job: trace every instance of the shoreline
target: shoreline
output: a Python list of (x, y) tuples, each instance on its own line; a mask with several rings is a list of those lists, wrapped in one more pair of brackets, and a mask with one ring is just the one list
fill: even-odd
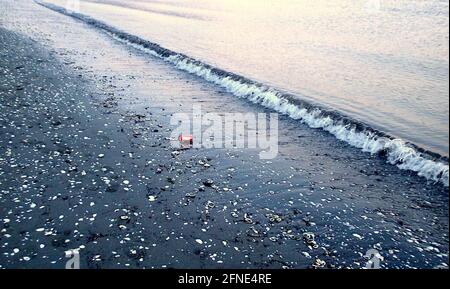
[(401, 139), (395, 138), (386, 133), (373, 128), (363, 122), (355, 120), (336, 111), (308, 101), (300, 99), (278, 89), (271, 88), (242, 76), (209, 65), (185, 55), (170, 50), (159, 45), (117, 29), (105, 23), (79, 13), (67, 11), (66, 9), (53, 4), (37, 1), (39, 5), (90, 25), (110, 35), (116, 40), (164, 60), (179, 69), (195, 75), (224, 89), (228, 92), (240, 98), (245, 98), (252, 102), (286, 115), (314, 129), (321, 129), (328, 132), (340, 140), (360, 149), (364, 152), (386, 158), (386, 162), (396, 166), (400, 169), (416, 172), (419, 176), (448, 187), (449, 183), (449, 176), (448, 157), (422, 148), (412, 143), (406, 142)]
[[(175, 157), (166, 139), (172, 130), (168, 120), (173, 113), (190, 110), (192, 104), (201, 101), (208, 111), (221, 111), (224, 107), (237, 112), (259, 112), (261, 107), (234, 98), (227, 92), (170, 67), (164, 62), (116, 42), (106, 35), (35, 4), (19, 1), (17, 11), (20, 21), (7, 24), (23, 37), (0, 29), (2, 39), (0, 69), (8, 68), (5, 81), (1, 83), (2, 101), (1, 111), (3, 160), (0, 164), (1, 203), (0, 218), (0, 265), (5, 268), (64, 268), (66, 249), (81, 248), (82, 268), (309, 268), (318, 259), (324, 260), (327, 268), (362, 268), (365, 261), (363, 256), (368, 249), (378, 248), (385, 259), (381, 268), (438, 267), (448, 259), (448, 191), (444, 188), (430, 184), (416, 176), (386, 164), (375, 156), (366, 158), (360, 150), (333, 141), (331, 136), (298, 124), (286, 117), (280, 117), (280, 157), (270, 163), (255, 157), (258, 152), (243, 150), (185, 150)], [(312, 248), (304, 238), (305, 233), (313, 233), (319, 248)], [(41, 25), (26, 15), (45, 17), (52, 21)], [(203, 181), (212, 179), (217, 188), (204, 188)], [(78, 34), (79, 42), (70, 42)]]

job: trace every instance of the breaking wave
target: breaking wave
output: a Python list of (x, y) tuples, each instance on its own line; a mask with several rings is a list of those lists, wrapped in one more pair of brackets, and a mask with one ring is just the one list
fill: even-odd
[(50, 9), (70, 16), (101, 29), (115, 39), (161, 59), (173, 65), (179, 69), (198, 76), (225, 89), (237, 97), (244, 98), (300, 121), (312, 128), (322, 129), (332, 134), (338, 139), (372, 154), (378, 154), (384, 156), (390, 164), (396, 165), (398, 168), (415, 172), (420, 176), (434, 182), (449, 186), (449, 171), (448, 158), (432, 152), (427, 151), (401, 139), (394, 138), (365, 124), (319, 106), (297, 98), (292, 95), (240, 76), (209, 65), (182, 54), (169, 50), (149, 41), (119, 30), (102, 22), (85, 15), (73, 12), (52, 4), (36, 1), (39, 4)]

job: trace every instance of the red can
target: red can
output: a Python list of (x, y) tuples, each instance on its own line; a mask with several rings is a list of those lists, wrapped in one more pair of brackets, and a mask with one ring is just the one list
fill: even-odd
[(191, 135), (186, 135), (180, 134), (179, 137), (179, 141), (184, 144), (187, 144), (192, 145), (193, 143), (193, 136)]

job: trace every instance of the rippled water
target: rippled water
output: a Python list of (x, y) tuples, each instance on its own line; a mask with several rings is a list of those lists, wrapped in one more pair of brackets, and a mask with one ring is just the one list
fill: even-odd
[[(150, 0), (136, 1), (101, 0), (97, 1), (80, 1), (80, 12), (173, 50), (190, 56), (229, 71), (237, 73), (295, 94), (301, 97), (340, 111), (385, 132), (441, 154), (448, 155), (449, 129), (449, 5), (447, 1), (427, 0), (418, 1), (294, 0), (278, 0), (270, 1), (248, 0), (193, 1), (183, 0)], [(64, 6), (67, 0), (48, 1)]]

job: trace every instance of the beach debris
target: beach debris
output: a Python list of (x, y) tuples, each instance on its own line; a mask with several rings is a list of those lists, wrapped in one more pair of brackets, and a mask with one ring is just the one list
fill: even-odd
[(207, 208), (211, 209), (215, 207), (215, 206), (214, 202), (210, 201), (207, 201), (206, 205), (206, 209)]
[(203, 184), (207, 187), (212, 187), (214, 185), (214, 181), (210, 179), (208, 179), (204, 181)]
[(317, 247), (318, 249), (318, 245), (316, 241), (315, 240), (315, 236), (314, 234), (310, 232), (307, 232), (303, 234), (303, 238), (306, 244), (316, 249)]
[(311, 258), (311, 255), (307, 252), (302, 252), (303, 256), (305, 256), (307, 258)]
[(198, 162), (199, 166), (200, 165), (206, 168), (208, 168), (212, 166), (208, 163), (206, 162), (208, 161), (200, 160)]
[(282, 222), (282, 218), (278, 215), (277, 214), (273, 214), (269, 213), (270, 214), (266, 214), (266, 216), (272, 224), (273, 223), (278, 223)]
[(253, 224), (253, 220), (249, 217), (247, 213), (245, 213), (244, 216), (244, 222), (248, 224)]
[(353, 236), (358, 239), (361, 240), (364, 238), (360, 235), (355, 233), (354, 232)]
[(178, 139), (182, 145), (192, 145), (193, 143), (193, 136), (191, 135), (186, 135), (180, 134), (178, 138)]
[(314, 269), (318, 269), (323, 268), (326, 266), (326, 262), (318, 258), (316, 258), (313, 263), (312, 266)]
[(186, 193), (185, 197), (186, 196), (188, 198), (194, 198), (198, 195), (194, 192), (189, 192), (191, 193)]
[(235, 212), (231, 212), (231, 216), (234, 218), (238, 218), (240, 216)]

